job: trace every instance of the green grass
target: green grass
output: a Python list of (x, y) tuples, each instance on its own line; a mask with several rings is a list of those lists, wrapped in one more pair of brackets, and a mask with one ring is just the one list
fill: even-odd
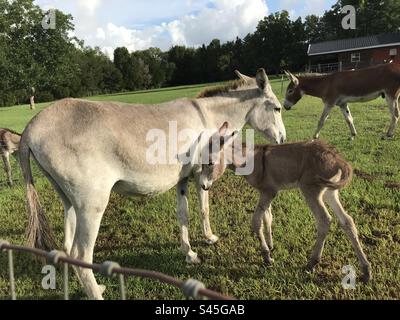
[[(181, 279), (194, 278), (201, 280), (210, 288), (241, 299), (400, 299), (400, 189), (388, 188), (387, 183), (400, 183), (400, 140), (382, 141), (381, 137), (386, 133), (390, 118), (384, 100), (380, 99), (369, 103), (351, 105), (359, 135), (355, 141), (349, 142), (349, 130), (339, 110), (333, 112), (322, 132), (322, 138), (335, 145), (356, 169), (370, 175), (370, 179), (355, 177), (353, 183), (341, 193), (344, 205), (356, 222), (364, 248), (372, 264), (374, 279), (367, 285), (357, 284), (356, 290), (344, 290), (341, 285), (343, 265), (353, 265), (359, 273), (357, 260), (350, 243), (335, 221), (332, 225), (322, 262), (314, 274), (305, 273), (304, 267), (315, 240), (314, 219), (298, 191), (282, 192), (273, 204), (275, 250), (273, 254), (275, 265), (269, 268), (263, 266), (258, 243), (250, 229), (251, 216), (257, 202), (257, 194), (239, 177), (227, 173), (213, 188), (210, 201), (212, 226), (221, 241), (213, 246), (204, 245), (201, 232), (198, 205), (193, 186), (190, 189), (191, 245), (204, 261), (200, 266), (187, 266), (179, 249), (179, 234), (175, 211), (176, 207), (174, 190), (153, 198), (127, 198), (113, 194), (103, 220), (95, 251), (95, 261), (115, 260), (124, 266), (160, 271)], [(20, 172), (13, 160), (16, 185), (13, 189), (6, 188), (3, 171), (0, 171), (0, 237), (17, 244), (24, 244), (24, 230), (27, 222), (24, 204), (24, 189)], [(41, 289), (41, 264), (29, 255), (15, 254), (17, 297), (27, 299), (57, 299), (62, 297), (61, 287), (52, 292)], [(292, 111), (283, 114), (290, 142), (311, 138), (322, 110), (321, 100), (305, 97)], [(191, 86), (126, 94), (92, 97), (92, 100), (112, 100), (135, 103), (157, 103), (181, 97), (194, 97), (204, 86)], [(126, 283), (129, 299), (182, 299), (179, 290), (153, 281), (130, 277)], [(63, 210), (55, 192), (35, 166), (34, 173), (41, 198), (60, 244), (63, 236)], [(26, 106), (0, 109), (0, 125), (21, 131), (34, 113)], [(0, 298), (8, 299), (7, 255), (0, 253)], [(106, 299), (118, 299), (117, 280), (98, 277), (99, 282), (107, 285)], [(71, 281), (72, 299), (86, 298), (73, 275)], [(273, 81), (274, 90), (282, 101), (281, 84)], [(40, 104), (38, 112), (49, 104)], [(258, 143), (265, 140), (257, 136)], [(62, 283), (59, 274), (58, 285)]]

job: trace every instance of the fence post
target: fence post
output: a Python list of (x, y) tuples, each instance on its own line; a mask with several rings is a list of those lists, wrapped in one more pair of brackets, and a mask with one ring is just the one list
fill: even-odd
[(64, 296), (64, 300), (69, 300), (69, 292), (68, 275), (68, 265), (69, 264), (65, 263), (63, 265), (63, 282)]
[[(118, 263), (110, 261), (105, 261), (100, 267), (99, 273), (105, 276), (110, 278), (114, 275), (113, 274), (114, 269), (117, 269), (121, 267)], [(119, 283), (121, 300), (126, 300), (126, 294), (125, 289), (124, 276), (123, 274), (119, 274)]]
[[(59, 262), (60, 258), (63, 258), (68, 256), (62, 251), (54, 250), (47, 254), (46, 261), (50, 264), (56, 266)], [(68, 275), (68, 264), (64, 262), (63, 265), (63, 282), (64, 300), (69, 300), (69, 296)]]
[(205, 285), (201, 282), (197, 280), (193, 279), (190, 279), (183, 283), (183, 284), (181, 289), (184, 295), (188, 298), (198, 299), (199, 297), (199, 291), (202, 289), (206, 289)]
[(0, 240), (0, 250), (2, 250), (7, 251), (8, 255), (9, 278), (10, 284), (10, 288), (11, 300), (16, 300), (15, 284), (14, 269), (13, 258), (13, 254), (12, 250), (3, 248), (3, 246), (10, 245), (9, 242), (2, 240)]

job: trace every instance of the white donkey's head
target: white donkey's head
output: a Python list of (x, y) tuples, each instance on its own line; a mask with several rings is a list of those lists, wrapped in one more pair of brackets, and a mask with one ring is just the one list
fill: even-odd
[[(286, 130), (282, 118), (282, 107), (280, 102), (272, 90), (268, 77), (265, 70), (262, 68), (258, 70), (255, 80), (258, 88), (258, 95), (255, 100), (255, 106), (247, 116), (247, 122), (255, 129), (263, 133), (272, 143), (283, 144), (286, 140)], [(235, 72), (242, 80), (248, 84), (254, 83), (254, 79), (244, 75), (237, 71)]]

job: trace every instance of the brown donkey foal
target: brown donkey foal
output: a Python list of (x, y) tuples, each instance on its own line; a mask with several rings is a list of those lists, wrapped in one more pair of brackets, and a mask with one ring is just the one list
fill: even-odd
[[(248, 161), (254, 161), (254, 171), (245, 177), (249, 184), (260, 193), (260, 200), (253, 216), (252, 226), (261, 243), (263, 257), (267, 264), (272, 264), (271, 252), (273, 248), (271, 203), (280, 190), (299, 188), (303, 194), (316, 219), (318, 232), (316, 243), (307, 267), (311, 271), (320, 262), (325, 242), (331, 222), (331, 217), (324, 203), (329, 204), (338, 219), (341, 226), (349, 238), (356, 253), (361, 266), (363, 282), (369, 281), (371, 277), (371, 267), (359, 241), (357, 229), (351, 216), (346, 213), (339, 199), (339, 190), (348, 185), (352, 178), (352, 166), (341, 157), (333, 147), (322, 141), (303, 142), (283, 145), (260, 145), (251, 150), (244, 146), (240, 149), (227, 141), (235, 135), (226, 136), (227, 123), (220, 130), (221, 139), (220, 140), (219, 155), (211, 154), (209, 163), (202, 166), (201, 182), (203, 189), (209, 190), (213, 182), (217, 180), (224, 172), (227, 167), (233, 170), (245, 166)], [(266, 240), (264, 234), (264, 227), (266, 227)], [(213, 159), (219, 160), (213, 163)]]
[(11, 171), (11, 167), (9, 159), (10, 155), (18, 156), (18, 152), (21, 135), (14, 131), (9, 129), (0, 128), (0, 152), (3, 162), (5, 171), (7, 175), (7, 182), (10, 187), (13, 185)]
[(309, 95), (321, 98), (324, 104), (324, 110), (319, 122), (314, 137), (315, 139), (319, 138), (322, 129), (331, 111), (335, 106), (339, 106), (351, 131), (351, 140), (357, 135), (357, 133), (348, 103), (355, 102), (364, 102), (373, 100), (381, 96), (386, 98), (392, 119), (387, 135), (388, 138), (392, 138), (396, 127), (400, 117), (399, 100), (400, 96), (400, 65), (392, 63), (351, 71), (344, 71), (326, 75), (297, 77), (289, 72), (286, 72), (291, 81), (287, 89), (284, 107), (289, 110), (305, 95)]

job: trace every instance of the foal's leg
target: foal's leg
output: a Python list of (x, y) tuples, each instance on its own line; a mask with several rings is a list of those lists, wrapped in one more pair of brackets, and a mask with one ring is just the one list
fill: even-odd
[(389, 108), (392, 116), (392, 120), (387, 135), (388, 138), (392, 138), (394, 136), (394, 132), (400, 117), (399, 103), (399, 99), (400, 93), (398, 93), (395, 97), (391, 96), (387, 94), (386, 97)]
[(357, 255), (363, 273), (362, 280), (366, 282), (371, 279), (371, 268), (366, 256), (362, 248), (359, 240), (358, 235), (357, 229), (351, 216), (347, 214), (342, 205), (339, 198), (339, 192), (336, 190), (328, 190), (324, 197), (333, 210), (338, 219), (341, 226), (344, 230), (350, 239), (353, 247)]
[(331, 217), (323, 202), (322, 197), (324, 190), (318, 189), (311, 189), (308, 187), (306, 188), (302, 188), (302, 191), (306, 199), (308, 205), (312, 211), (316, 219), (317, 227), (317, 239), (307, 266), (307, 270), (308, 269), (312, 271), (315, 267), (321, 260), (326, 238), (328, 234), (331, 221)]
[(212, 244), (216, 243), (219, 239), (216, 235), (213, 234), (210, 224), (209, 215), (209, 192), (202, 189), (201, 184), (196, 182), (196, 187), (199, 201), (200, 205), (200, 210), (202, 221), (202, 226), (203, 232), (206, 238), (206, 243), (211, 245)]
[[(266, 216), (266, 212), (269, 211), (270, 205), (274, 197), (274, 195), (266, 193), (261, 193), (260, 200), (253, 216), (252, 227), (254, 232), (257, 236), (261, 244), (261, 248), (263, 257), (266, 264), (269, 265), (273, 264), (274, 260), (271, 257), (271, 253), (270, 248), (267, 243), (264, 234), (264, 220)], [(272, 245), (272, 236), (267, 230), (268, 234), (269, 244)], [(267, 229), (268, 230), (268, 226)]]
[(188, 180), (187, 178), (178, 183), (177, 188), (177, 217), (180, 224), (181, 234), (181, 250), (186, 256), (186, 262), (188, 263), (195, 264), (200, 263), (200, 260), (195, 252), (192, 251), (191, 246), (189, 242), (189, 230), (188, 232), (189, 223), (188, 210), (189, 212), (188, 203), (188, 197), (187, 199), (188, 191)]
[(344, 104), (340, 106), (342, 112), (349, 127), (351, 132), (351, 140), (352, 140), (357, 136), (357, 132), (355, 127), (354, 124), (352, 115), (350, 110), (347, 104)]
[(271, 205), (270, 205), (265, 213), (263, 220), (264, 220), (264, 224), (266, 229), (266, 241), (271, 252), (274, 249), (272, 233), (272, 228), (273, 216), (271, 210)]
[(4, 151), (2, 154), (2, 158), (4, 165), (5, 170), (7, 177), (7, 182), (10, 188), (13, 184), (11, 172), (10, 158), (9, 160), (10, 155), (8, 151)]
[(333, 107), (333, 106), (327, 103), (325, 103), (325, 106), (316, 131), (314, 137), (314, 139), (318, 139), (320, 135), (320, 133)]

